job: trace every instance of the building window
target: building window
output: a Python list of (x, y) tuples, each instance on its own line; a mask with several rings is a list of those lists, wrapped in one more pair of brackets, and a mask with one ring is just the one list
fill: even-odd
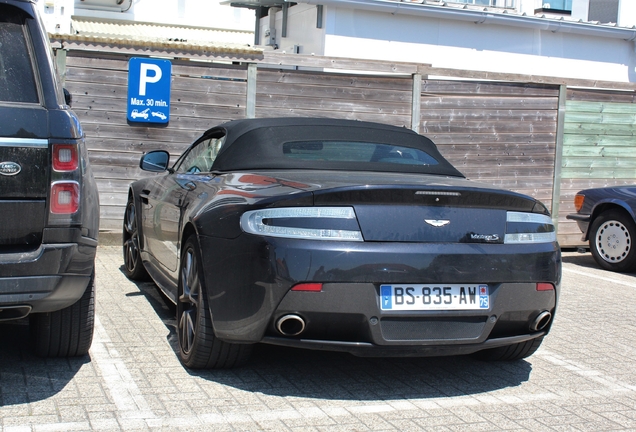
[(572, 11), (572, 0), (544, 0), (543, 2), (542, 9), (545, 10), (550, 9), (564, 11)]

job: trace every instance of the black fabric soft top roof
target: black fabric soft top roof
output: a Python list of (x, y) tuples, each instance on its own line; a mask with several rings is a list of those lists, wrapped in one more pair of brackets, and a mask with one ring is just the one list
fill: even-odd
[(323, 118), (265, 118), (236, 120), (225, 123), (209, 130), (204, 136), (212, 136), (222, 131), (226, 136), (226, 140), (212, 167), (214, 171), (224, 172), (263, 169), (306, 169), (368, 171), (370, 165), (351, 162), (314, 161), (291, 159), (283, 156), (283, 144), (287, 142), (304, 141), (346, 141), (385, 144), (418, 149), (427, 153), (438, 161), (438, 165), (401, 165), (390, 163), (374, 163), (372, 170), (386, 172), (400, 172), (443, 175), (458, 177), (464, 177), (439, 152), (431, 140), (408, 129), (376, 123), (359, 121)]

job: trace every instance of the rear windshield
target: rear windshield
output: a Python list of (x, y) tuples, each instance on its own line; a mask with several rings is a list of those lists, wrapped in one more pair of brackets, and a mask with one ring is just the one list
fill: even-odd
[(283, 155), (288, 158), (311, 161), (378, 163), (385, 163), (426, 166), (437, 165), (438, 161), (426, 152), (418, 149), (378, 143), (341, 141), (300, 141), (283, 143)]
[(16, 8), (0, 5), (0, 102), (15, 102), (34, 103), (38, 102), (37, 90), (25, 32), (24, 16)]

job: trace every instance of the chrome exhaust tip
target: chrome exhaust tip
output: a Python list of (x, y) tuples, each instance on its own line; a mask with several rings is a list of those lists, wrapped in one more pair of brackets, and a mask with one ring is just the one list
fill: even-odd
[(284, 336), (296, 336), (302, 333), (305, 329), (305, 321), (300, 316), (293, 314), (285, 315), (278, 319), (276, 326), (277, 330)]
[(0, 307), (0, 321), (15, 320), (24, 318), (28, 316), (31, 311), (31, 306), (26, 305), (24, 306), (18, 306)]
[(539, 313), (537, 317), (534, 319), (530, 325), (530, 331), (536, 332), (542, 330), (547, 327), (550, 322), (552, 317), (551, 313), (547, 311), (542, 311), (544, 312)]

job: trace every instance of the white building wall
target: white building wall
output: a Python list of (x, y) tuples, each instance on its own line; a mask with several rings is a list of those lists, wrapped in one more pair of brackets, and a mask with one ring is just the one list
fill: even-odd
[[(290, 53), (294, 52), (294, 46), (299, 46), (299, 54), (314, 54), (319, 55), (324, 52), (325, 32), (324, 23), (326, 19), (323, 15), (323, 28), (317, 28), (317, 10), (316, 6), (300, 4), (288, 9), (288, 18), (287, 37), (282, 38), (282, 27), (283, 15), (282, 11), (276, 12), (276, 24), (278, 43), (279, 49)], [(264, 18), (261, 21), (268, 19)]]
[(618, 19), (618, 25), (623, 27), (627, 27), (636, 26), (636, 0), (620, 0), (619, 4)]
[(51, 33), (70, 33), (71, 17), (74, 12), (74, 0), (40, 0), (37, 4), (46, 28)]
[(327, 20), (324, 55), (425, 63), (429, 63), (436, 67), (589, 79), (607, 80), (623, 82), (636, 81), (636, 56), (633, 43), (621, 40), (559, 33), (514, 27), (401, 15), (393, 15), (376, 12), (330, 7), (326, 14)]
[(70, 20), (72, 15), (105, 19), (146, 22), (237, 30), (254, 31), (255, 11), (220, 4), (220, 1), (208, 0), (132, 0), (124, 0), (122, 4), (118, 5), (116, 0), (39, 0), (38, 5), (48, 31), (54, 33), (68, 33), (70, 29)]

